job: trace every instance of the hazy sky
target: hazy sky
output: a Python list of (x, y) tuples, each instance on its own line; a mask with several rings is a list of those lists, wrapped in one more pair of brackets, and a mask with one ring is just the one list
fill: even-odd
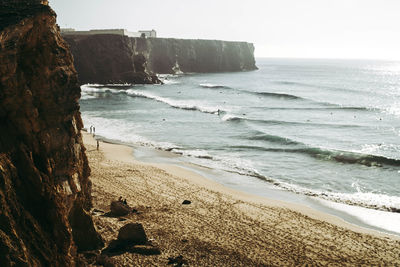
[(122, 0), (108, 1), (102, 0), (50, 0), (50, 4), (58, 15), (58, 24), (62, 27), (70, 27), (82, 30), (97, 28), (125, 28), (132, 31), (144, 29), (156, 29), (159, 37), (235, 40), (253, 42), (256, 48), (256, 56), (261, 57), (343, 58), (371, 58), (400, 60), (400, 0), (240, 0)]

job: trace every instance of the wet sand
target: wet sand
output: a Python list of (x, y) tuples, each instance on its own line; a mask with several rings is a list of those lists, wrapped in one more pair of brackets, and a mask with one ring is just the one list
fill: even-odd
[[(251, 195), (230, 189), (188, 170), (171, 165), (142, 163), (134, 160), (131, 147), (100, 142), (100, 150), (96, 151), (96, 142), (88, 133), (83, 133), (91, 170), (92, 190), (94, 209), (108, 211), (110, 202), (121, 196), (140, 213), (127, 216), (125, 221), (120, 221), (116, 218), (104, 217), (101, 212), (93, 212), (96, 226), (107, 243), (116, 238), (120, 227), (129, 222), (142, 222), (148, 236), (161, 251), (161, 255), (148, 256), (128, 253), (112, 257), (119, 266), (166, 266), (169, 257), (183, 256), (191, 266), (263, 266), (324, 265), (343, 266), (400, 265), (400, 238), (365, 229), (345, 222), (341, 219), (303, 206)], [(191, 205), (182, 205), (183, 200), (191, 200)]]

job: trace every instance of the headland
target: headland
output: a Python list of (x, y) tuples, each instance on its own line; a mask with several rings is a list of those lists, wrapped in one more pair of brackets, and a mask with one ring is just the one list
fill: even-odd
[(254, 57), (254, 45), (246, 42), (236, 42), (213, 40), (196, 40), (184, 39), (143, 37), (137, 38), (122, 33), (104, 34), (81, 33), (77, 34), (72, 33), (62, 35), (70, 46), (71, 51), (74, 57), (74, 63), (78, 73), (80, 84), (110, 84), (114, 83), (145, 84), (160, 82), (155, 75), (160, 74), (203, 73), (248, 71), (257, 69)]

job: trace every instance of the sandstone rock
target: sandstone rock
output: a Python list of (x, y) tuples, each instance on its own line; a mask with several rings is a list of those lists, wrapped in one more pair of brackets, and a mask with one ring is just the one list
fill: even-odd
[(114, 267), (115, 265), (114, 261), (109, 257), (105, 255), (100, 255), (97, 257), (96, 264), (96, 265), (100, 265), (106, 267)]
[(78, 251), (87, 251), (99, 249), (103, 247), (104, 243), (100, 235), (96, 231), (94, 227), (92, 218), (87, 211), (85, 211), (80, 203), (76, 202), (70, 213), (69, 218), (70, 223), (72, 228), (73, 239), (76, 245), (77, 245)]
[(138, 223), (129, 223), (124, 226), (119, 230), (118, 237), (118, 241), (131, 244), (146, 244), (148, 240), (142, 224)]
[(110, 205), (110, 209), (112, 217), (113, 216), (124, 216), (129, 214), (132, 210), (128, 205), (123, 203), (124, 202), (118, 201), (112, 201)]
[[(0, 266), (72, 266), (79, 263), (76, 247), (72, 237), (73, 228), (68, 220), (70, 212), (77, 200), (86, 211), (91, 207), (91, 185), (88, 177), (90, 172), (80, 132), (82, 125), (79, 109), (80, 90), (72, 57), (67, 44), (61, 37), (56, 21), (56, 15), (46, 3), (48, 1), (36, 0), (0, 0), (0, 226)], [(85, 225), (90, 226), (90, 221)]]

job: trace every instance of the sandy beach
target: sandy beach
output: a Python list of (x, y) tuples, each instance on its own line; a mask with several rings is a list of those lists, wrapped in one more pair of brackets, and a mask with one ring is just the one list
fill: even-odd
[[(118, 266), (166, 266), (170, 257), (183, 256), (190, 266), (318, 266), (363, 266), (380, 265), (395, 266), (400, 265), (400, 238), (365, 229), (345, 222), (341, 219), (319, 212), (307, 207), (251, 195), (230, 189), (190, 171), (173, 165), (143, 163), (136, 161), (132, 155), (132, 147), (100, 142), (100, 149), (96, 151), (96, 141), (90, 134), (82, 132), (91, 170), (92, 192), (94, 209), (93, 214), (95, 225), (107, 244), (117, 237), (118, 229), (130, 221), (142, 223), (148, 237), (161, 251), (161, 255), (146, 256), (133, 253), (126, 253), (112, 257)], [(116, 200), (121, 196), (127, 199), (128, 204), (140, 212), (126, 216), (124, 222), (116, 218), (102, 216), (103, 212), (107, 212), (111, 201)], [(191, 200), (191, 205), (182, 205), (183, 200)]]

